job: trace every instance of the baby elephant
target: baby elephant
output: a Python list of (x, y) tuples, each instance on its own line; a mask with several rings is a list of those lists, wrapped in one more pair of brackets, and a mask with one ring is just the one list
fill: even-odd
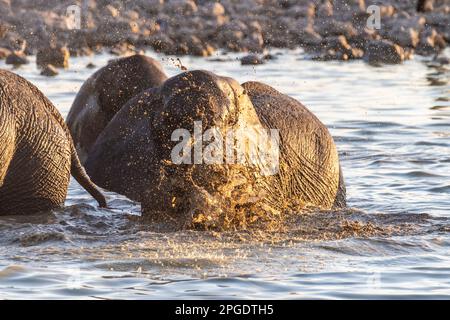
[(92, 182), (81, 165), (77, 155), (68, 129), (58, 111), (46, 97), (33, 85), (21, 77), (5, 70), (0, 70), (0, 215), (29, 214), (52, 209), (63, 205), (66, 197), (71, 174), (98, 202), (103, 207), (107, 207), (105, 198), (96, 186)]

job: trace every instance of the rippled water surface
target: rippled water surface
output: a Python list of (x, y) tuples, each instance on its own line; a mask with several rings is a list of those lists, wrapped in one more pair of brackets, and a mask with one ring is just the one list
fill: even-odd
[[(347, 186), (349, 209), (344, 211), (306, 213), (292, 222), (292, 230), (277, 233), (217, 232), (189, 231), (165, 234), (152, 233), (136, 220), (140, 206), (121, 196), (109, 193), (110, 209), (98, 209), (95, 202), (72, 180), (65, 208), (48, 214), (28, 217), (0, 217), (0, 298), (131, 298), (135, 299), (200, 298), (450, 298), (450, 65), (440, 66), (418, 57), (399, 66), (371, 67), (359, 61), (347, 63), (305, 61), (300, 52), (282, 52), (276, 59), (258, 67), (242, 67), (234, 56), (219, 56), (211, 59), (183, 57), (182, 63), (190, 69), (206, 69), (244, 81), (257, 80), (265, 82), (303, 102), (329, 127), (338, 145)], [(78, 89), (94, 70), (85, 67), (90, 61), (100, 68), (112, 57), (107, 54), (93, 57), (72, 58), (70, 69), (51, 79), (40, 76), (33, 63), (16, 71), (38, 86), (66, 117)], [(176, 60), (146, 52), (160, 59), (170, 76), (179, 72)], [(0, 68), (9, 68), (0, 61)]]

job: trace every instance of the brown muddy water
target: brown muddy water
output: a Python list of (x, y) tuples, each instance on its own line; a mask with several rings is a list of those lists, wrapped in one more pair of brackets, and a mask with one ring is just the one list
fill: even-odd
[[(45, 214), (23, 217), (0, 217), (0, 299), (47, 298), (68, 299), (86, 298), (103, 299), (125, 299), (282, 298), (450, 298), (450, 66), (431, 63), (428, 59), (418, 57), (401, 65), (372, 67), (360, 61), (348, 62), (316, 62), (303, 60), (300, 51), (275, 51), (279, 58), (257, 67), (242, 67), (234, 55), (218, 56), (227, 62), (214, 61), (210, 58), (183, 58), (181, 63), (190, 69), (207, 69), (222, 75), (232, 76), (241, 82), (252, 80), (263, 81), (302, 101), (329, 127), (338, 145), (347, 184), (349, 209), (337, 212), (308, 212), (289, 222), (287, 230), (276, 232), (232, 232), (188, 231), (172, 233), (155, 233), (136, 221), (140, 209), (139, 205), (119, 195), (108, 193), (111, 209), (99, 209), (94, 201), (72, 180), (65, 209)], [(71, 68), (55, 78), (41, 77), (33, 62), (15, 71), (39, 87), (66, 117), (78, 89), (94, 70), (84, 67), (90, 62), (101, 68), (112, 56), (104, 55), (71, 59)], [(147, 52), (160, 60), (170, 75), (180, 72), (177, 60)], [(9, 68), (0, 61), (0, 68)]]

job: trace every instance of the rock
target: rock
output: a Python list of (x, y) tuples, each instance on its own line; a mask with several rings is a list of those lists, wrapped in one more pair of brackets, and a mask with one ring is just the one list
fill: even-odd
[(141, 33), (145, 35), (145, 36), (149, 36), (154, 34), (160, 31), (160, 25), (154, 20), (146, 20), (144, 23), (142, 30), (141, 28)]
[(404, 51), (404, 60), (409, 60), (413, 59), (415, 50), (411, 48), (405, 48)]
[(306, 17), (307, 17), (309, 22), (310, 22), (315, 19), (316, 13), (316, 7), (314, 3), (310, 2), (310, 4), (309, 2), (305, 11), (306, 13)]
[(16, 32), (7, 32), (6, 36), (2, 39), (0, 39), (0, 46), (6, 48), (12, 52), (21, 53), (26, 53), (27, 45), (27, 41), (19, 36)]
[(261, 25), (258, 21), (254, 20), (253, 21), (249, 21), (247, 24), (247, 28), (248, 28), (250, 32), (256, 32), (260, 33), (264, 30), (263, 29)]
[(421, 55), (427, 55), (437, 53), (441, 51), (446, 46), (446, 42), (443, 36), (438, 33), (434, 28), (427, 28), (422, 32), (420, 42), (416, 48), (416, 52)]
[(36, 56), (36, 63), (39, 68), (44, 68), (48, 66), (46, 65), (51, 65), (57, 68), (68, 68), (70, 55), (69, 51), (67, 47), (55, 46), (50, 46), (48, 47), (39, 49)]
[(131, 21), (123, 19), (116, 19), (112, 21), (106, 21), (100, 24), (97, 29), (96, 36), (96, 40), (101, 44), (110, 46), (122, 41), (130, 40), (133, 36), (139, 34), (139, 25), (135, 21)]
[(336, 51), (340, 51), (345, 53), (351, 51), (351, 47), (347, 41), (347, 39), (342, 35), (339, 36), (324, 38), (323, 46), (327, 48), (328, 49), (332, 49)]
[(9, 65), (19, 66), (21, 65), (28, 64), (29, 62), (27, 58), (24, 54), (15, 52), (13, 52), (7, 57), (5, 63)]
[(364, 55), (364, 51), (362, 49), (356, 48), (352, 48), (350, 53), (349, 55), (349, 59), (362, 59)]
[(349, 39), (348, 41), (352, 48), (357, 48), (363, 50), (365, 50), (366, 47), (368, 42), (375, 39), (370, 36), (370, 35), (364, 32), (360, 34), (359, 34), (356, 36)]
[(419, 33), (415, 30), (411, 28), (406, 28), (402, 25), (398, 26), (394, 29), (390, 31), (388, 36), (386, 37), (389, 39), (403, 47), (411, 47), (413, 48), (417, 46), (420, 40), (419, 37)]
[(397, 64), (403, 62), (405, 58), (405, 54), (403, 49), (399, 46), (388, 40), (377, 40), (369, 42), (366, 49), (364, 59), (370, 64), (375, 64), (373, 65), (382, 64)]
[(215, 39), (222, 48), (228, 49), (234, 51), (240, 51), (242, 42), (245, 37), (245, 33), (248, 33), (248, 28), (243, 22), (239, 21), (232, 21), (225, 24), (216, 29)]
[(212, 2), (214, 3), (208, 2), (209, 3), (205, 4), (204, 9), (205, 14), (211, 15), (214, 16), (220, 16), (225, 14), (225, 9), (223, 5), (221, 3), (217, 2)]
[(112, 5), (111, 4), (107, 4), (102, 11), (103, 14), (102, 17), (107, 18), (114, 18), (119, 16), (120, 14), (119, 10)]
[(346, 61), (352, 59), (360, 59), (364, 56), (364, 51), (360, 49), (356, 48), (350, 48), (349, 50), (345, 51), (339, 51), (335, 49), (329, 49), (324, 51), (318, 52), (316, 52), (311, 55), (310, 56), (312, 60), (322, 61), (339, 60)]
[(434, 12), (426, 13), (424, 16), (425, 21), (426, 19), (426, 24), (437, 29), (437, 30), (441, 32), (450, 31), (448, 27), (450, 23), (450, 6), (449, 4), (445, 13), (439, 12)]
[(269, 53), (267, 55), (266, 53), (263, 57), (263, 60), (277, 60), (278, 58), (277, 56)]
[(293, 3), (284, 13), (285, 16), (295, 19), (296, 21), (305, 20), (305, 19), (309, 21), (313, 20), (316, 14), (316, 6), (311, 2), (309, 3)]
[(330, 49), (325, 51), (315, 52), (313, 54), (306, 56), (308, 57), (312, 60), (317, 61), (321, 61), (340, 60), (348, 60), (347, 56), (332, 49)]
[(380, 11), (381, 17), (390, 17), (394, 15), (396, 11), (395, 7), (391, 5), (380, 5)]
[(161, 33), (159, 33), (149, 37), (147, 40), (149, 45), (157, 52), (169, 52), (170, 50), (174, 50), (175, 44), (175, 42), (169, 37), (165, 34)]
[(411, 28), (418, 31), (421, 31), (424, 27), (427, 22), (427, 20), (425, 17), (421, 16), (416, 16), (418, 17), (412, 17), (405, 20), (399, 20), (395, 21), (394, 19), (394, 24), (398, 26), (399, 25), (403, 26), (406, 28)]
[(293, 49), (298, 45), (295, 40), (295, 35), (291, 33), (292, 26), (293, 22), (291, 18), (287, 17), (280, 17), (276, 19), (267, 18), (263, 25), (264, 25), (264, 29), (263, 36), (265, 45), (273, 47), (282, 48), (288, 48)]
[(175, 47), (168, 50), (164, 52), (168, 54), (184, 55), (189, 54), (189, 55), (206, 57), (211, 55), (215, 52), (215, 48), (213, 47), (205, 41), (194, 35), (190, 34), (181, 34), (178, 39), (175, 39)]
[(417, 6), (416, 8), (417, 12), (428, 12), (433, 11), (434, 8), (433, 4), (433, 0), (418, 0), (417, 2)]
[(301, 25), (297, 25), (297, 29), (296, 27), (292, 32), (295, 36), (296, 43), (302, 46), (310, 47), (314, 50), (316, 50), (320, 45), (322, 41), (322, 39), (321, 35), (316, 32), (310, 24), (306, 27), (302, 27)]
[(11, 14), (11, 7), (10, 0), (0, 0), (0, 17), (2, 16), (6, 16)]
[(437, 57), (433, 60), (436, 62), (440, 64), (441, 65), (446, 65), (450, 64), (450, 58), (443, 56), (441, 57)]
[(425, 13), (427, 26), (429, 26), (436, 29), (436, 31), (448, 42), (446, 43), (450, 42), (450, 5), (449, 5), (445, 8), (447, 8), (446, 13), (440, 12), (435, 12)]
[(96, 67), (96, 65), (91, 62), (87, 64), (86, 67), (86, 68), (91, 69), (97, 68)]
[(66, 41), (70, 56), (74, 57), (88, 55), (92, 55), (94, 52), (92, 48), (96, 46), (96, 42), (92, 33), (87, 29), (83, 29), (81, 30), (72, 30), (66, 33), (67, 38)]
[(132, 45), (126, 42), (122, 42), (120, 43), (115, 45), (111, 48), (109, 52), (114, 55), (119, 56), (127, 56), (134, 55), (136, 52), (136, 48)]
[(315, 28), (320, 35), (324, 37), (331, 36), (337, 36), (342, 35), (346, 37), (346, 38), (350, 38), (358, 34), (358, 32), (353, 26), (351, 22), (344, 22), (331, 19), (320, 19), (316, 20)]
[(241, 51), (258, 52), (262, 52), (264, 47), (264, 39), (262, 34), (257, 32), (253, 32), (245, 38), (243, 40), (240, 47)]
[(241, 65), (260, 65), (265, 63), (263, 59), (257, 55), (253, 54), (251, 54), (241, 58)]
[(133, 21), (138, 21), (140, 16), (138, 12), (134, 10), (129, 10), (125, 12), (124, 16), (128, 19), (132, 20)]
[(10, 55), (11, 55), (12, 52), (8, 49), (6, 48), (0, 47), (0, 60), (2, 60), (6, 58)]
[(317, 11), (317, 16), (320, 17), (329, 17), (333, 16), (333, 6), (331, 2), (332, 1), (326, 0), (323, 3), (318, 6)]
[[(200, 56), (205, 57), (210, 56), (215, 52), (215, 48), (211, 45), (203, 41), (198, 40), (200, 41), (197, 42), (193, 41), (189, 43), (188, 47), (189, 49), (189, 54), (196, 56)], [(196, 36), (192, 36), (193, 39)]]
[(8, 24), (4, 23), (1, 20), (0, 22), (0, 39), (4, 38), (5, 37), (7, 32), (9, 31), (10, 27)]
[(89, 56), (94, 54), (93, 50), (90, 48), (86, 46), (82, 46), (84, 47), (76, 48), (72, 48), (74, 47), (69, 48), (69, 52), (71, 57)]
[(320, 46), (305, 49), (305, 50), (313, 60), (327, 61), (332, 60), (341, 60), (345, 61), (351, 59), (359, 59), (363, 57), (364, 52), (361, 48), (352, 47), (347, 40), (343, 35), (339, 36), (336, 36), (324, 38)]
[[(172, 14), (179, 14), (183, 16), (192, 15), (192, 14), (197, 12), (198, 8), (195, 2), (191, 0), (169, 0), (167, 4), (164, 7), (164, 9), (167, 13)], [(182, 18), (184, 17), (179, 17)]]
[(333, 4), (334, 12), (335, 15), (340, 15), (345, 17), (359, 11), (365, 11), (366, 9), (366, 5), (364, 0), (333, 0)]
[(40, 74), (44, 76), (51, 77), (58, 75), (59, 74), (58, 70), (52, 65), (50, 64), (46, 66), (42, 69), (42, 70)]

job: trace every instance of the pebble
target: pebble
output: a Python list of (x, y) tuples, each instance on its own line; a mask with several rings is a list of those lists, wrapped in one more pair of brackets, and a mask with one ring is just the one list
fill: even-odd
[(5, 63), (9, 65), (19, 66), (21, 65), (28, 64), (29, 62), (27, 58), (24, 54), (12, 53), (6, 58)]
[(54, 66), (50, 64), (46, 66), (42, 69), (42, 70), (40, 74), (44, 76), (51, 77), (53, 77), (59, 74), (59, 73), (55, 66)]
[(259, 56), (254, 54), (250, 54), (241, 58), (241, 64), (244, 65), (260, 65), (265, 63), (264, 59)]

